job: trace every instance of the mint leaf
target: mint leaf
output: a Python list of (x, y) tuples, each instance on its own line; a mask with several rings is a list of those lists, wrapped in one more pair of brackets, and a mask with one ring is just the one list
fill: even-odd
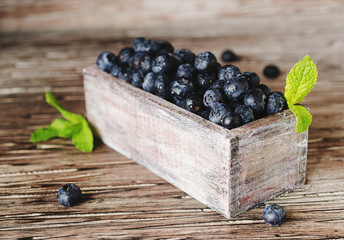
[(84, 152), (92, 152), (93, 146), (93, 135), (88, 123), (85, 119), (80, 123), (81, 125), (81, 129), (72, 136), (72, 140), (74, 145), (80, 150)]
[(295, 104), (302, 102), (307, 94), (309, 93), (316, 83), (318, 72), (315, 64), (307, 54), (302, 60), (295, 64), (295, 65), (290, 71), (287, 76), (285, 90), (285, 97), (290, 103)]
[(48, 104), (49, 104), (54, 107), (60, 112), (63, 117), (70, 121), (78, 123), (79, 122), (84, 118), (80, 115), (72, 113), (66, 110), (60, 106), (56, 98), (52, 93), (48, 92), (45, 93), (45, 98)]
[(78, 114), (75, 114), (66, 110), (61, 106), (59, 104), (55, 96), (51, 92), (46, 92), (45, 97), (47, 102), (58, 110), (65, 119), (60, 118), (54, 119), (49, 126), (41, 128), (32, 133), (31, 136), (30, 141), (36, 143), (34, 142), (44, 141), (56, 137), (67, 138), (71, 138), (75, 146), (80, 150), (84, 152), (91, 152), (93, 149), (93, 134), (87, 121), (84, 117)]
[(293, 68), (290, 71), (287, 76), (284, 96), (286, 98), (289, 109), (293, 112), (297, 119), (296, 127), (296, 131), (300, 133), (307, 131), (312, 121), (312, 116), (306, 108), (300, 105), (294, 105), (299, 103), (304, 100), (305, 96), (309, 93), (316, 83), (318, 74), (318, 72), (315, 64), (307, 54), (301, 61), (297, 62)]
[(58, 130), (50, 126), (46, 127), (45, 127), (38, 129), (31, 134), (30, 140), (33, 144), (34, 143), (47, 140), (56, 137), (58, 137)]
[(299, 133), (306, 132), (309, 127), (312, 121), (312, 116), (308, 110), (304, 107), (300, 105), (293, 105), (293, 104), (289, 106), (290, 110), (294, 113), (297, 119), (296, 127), (296, 131)]
[(58, 131), (58, 137), (65, 138), (69, 138), (78, 131), (79, 131), (81, 123), (73, 123), (67, 120), (60, 118), (58, 118), (54, 120), (53, 121), (50, 126)]

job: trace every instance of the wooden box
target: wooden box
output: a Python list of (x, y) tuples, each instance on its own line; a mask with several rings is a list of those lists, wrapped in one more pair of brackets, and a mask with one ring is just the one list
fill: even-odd
[(94, 65), (83, 70), (87, 117), (105, 144), (127, 157), (142, 165), (151, 171), (198, 200), (228, 218), (236, 216), (259, 204), (280, 194), (304, 185), (307, 156), (307, 132), (300, 134), (295, 131), (296, 118), (289, 110), (255, 121), (232, 130), (226, 129), (187, 111), (154, 95), (133, 86), (100, 70)]

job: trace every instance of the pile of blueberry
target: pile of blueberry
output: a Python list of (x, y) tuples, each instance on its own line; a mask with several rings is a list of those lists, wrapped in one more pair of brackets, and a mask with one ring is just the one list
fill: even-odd
[(259, 76), (254, 72), (241, 72), (239, 68), (231, 64), (222, 66), (217, 60), (214, 54), (208, 51), (201, 52), (197, 55), (187, 49), (180, 49), (175, 51), (173, 45), (166, 41), (156, 41), (140, 37), (135, 39), (131, 47), (122, 48), (117, 55), (108, 51), (100, 53), (96, 61), (98, 68), (130, 83), (135, 86), (171, 102), (212, 122), (223, 126), (228, 129), (232, 129), (260, 118), (282, 111), (287, 107), (284, 95), (280, 92), (271, 92), (268, 86), (261, 84)]

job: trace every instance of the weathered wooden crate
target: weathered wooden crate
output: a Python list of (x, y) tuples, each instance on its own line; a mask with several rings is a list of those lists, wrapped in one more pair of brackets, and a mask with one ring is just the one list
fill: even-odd
[(129, 158), (142, 165), (172, 184), (226, 217), (234, 217), (257, 205), (282, 193), (290, 191), (304, 185), (307, 156), (307, 132), (300, 134), (295, 131), (296, 120), (293, 114), (288, 110), (250, 123), (232, 130), (225, 129), (160, 98), (133, 86), (102, 71), (98, 70), (95, 65), (84, 69), (84, 82), (87, 117), (105, 144)]

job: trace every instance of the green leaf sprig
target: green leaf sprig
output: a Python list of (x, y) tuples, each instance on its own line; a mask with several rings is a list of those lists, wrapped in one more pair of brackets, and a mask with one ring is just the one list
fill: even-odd
[(45, 92), (45, 98), (47, 103), (56, 108), (61, 114), (65, 118), (58, 118), (52, 121), (52, 122), (49, 126), (38, 129), (31, 134), (30, 141), (34, 143), (47, 140), (56, 137), (67, 138), (71, 138), (73, 143), (75, 147), (83, 152), (92, 152), (93, 148), (93, 134), (90, 128), (88, 121), (81, 115), (72, 113), (66, 110), (60, 106), (55, 96), (49, 92)]
[(307, 54), (301, 61), (297, 62), (287, 75), (286, 81), (285, 92), (284, 94), (289, 108), (295, 115), (297, 119), (296, 127), (296, 131), (299, 133), (306, 132), (312, 121), (312, 116), (308, 110), (303, 106), (298, 104), (303, 101), (306, 95), (309, 93), (316, 83), (318, 74), (318, 72), (315, 64)]

